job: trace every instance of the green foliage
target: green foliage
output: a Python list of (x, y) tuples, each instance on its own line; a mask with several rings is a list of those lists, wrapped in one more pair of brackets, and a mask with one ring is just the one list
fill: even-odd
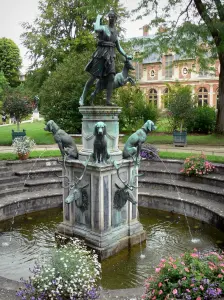
[(146, 300), (153, 299), (190, 299), (194, 300), (211, 299), (217, 298), (224, 294), (224, 255), (216, 252), (210, 252), (206, 254), (202, 254), (195, 248), (193, 252), (187, 252), (180, 257), (176, 258), (170, 257), (167, 259), (161, 259), (160, 263), (156, 269), (155, 267), (155, 273), (148, 278), (145, 283), (145, 292), (142, 298)]
[[(97, 14), (105, 15), (109, 11), (111, 7), (122, 17), (126, 16), (125, 10), (120, 5), (118, 0), (110, 0), (106, 1), (100, 0), (85, 0), (81, 1), (77, 0), (40, 0), (39, 3), (40, 16), (35, 20), (33, 25), (28, 23), (23, 23), (23, 27), (25, 31), (22, 36), (24, 46), (30, 51), (30, 57), (33, 61), (33, 66), (44, 66), (51, 71), (55, 69), (57, 64), (62, 62), (67, 55), (75, 51), (80, 52), (96, 48), (95, 47), (95, 40), (92, 33), (93, 27)], [(117, 21), (121, 22), (122, 18)]]
[(173, 125), (173, 130), (177, 129), (181, 131), (182, 131), (184, 126), (186, 127), (189, 120), (192, 116), (194, 109), (195, 104), (195, 100), (192, 93), (191, 87), (187, 85), (182, 85), (178, 82), (177, 82), (173, 85), (168, 85), (168, 93), (163, 96), (163, 99), (166, 105), (168, 113), (168, 117), (172, 123)]
[(147, 103), (144, 93), (138, 86), (132, 86), (128, 83), (124, 88), (120, 88), (116, 90), (115, 98), (116, 104), (122, 108), (121, 114), (119, 116), (119, 122), (121, 130), (129, 132), (135, 131), (141, 127), (146, 121), (150, 119), (155, 123), (159, 116), (159, 110), (154, 106)]
[(215, 108), (211, 107), (207, 106), (197, 107), (195, 108), (194, 113), (194, 114), (188, 123), (188, 131), (191, 132), (203, 133), (206, 134), (214, 132), (216, 123), (216, 115)]
[(3, 105), (3, 110), (7, 113), (15, 116), (17, 124), (17, 128), (19, 132), (19, 125), (22, 119), (26, 117), (30, 114), (32, 113), (32, 104), (31, 100), (29, 96), (25, 96), (23, 86), (13, 89), (9, 89), (6, 95)]
[(86, 57), (91, 57), (91, 52), (85, 52), (83, 53), (75, 54), (71, 54), (66, 58), (64, 62), (57, 67), (56, 71), (52, 72), (48, 79), (44, 82), (43, 86), (39, 95), (40, 99), (41, 112), (44, 116), (46, 122), (52, 119), (62, 128), (67, 132), (72, 133), (79, 133), (81, 130), (81, 115), (78, 110), (79, 104), (78, 105), (79, 99), (88, 76), (84, 69), (86, 62)]
[(22, 61), (20, 55), (19, 49), (17, 45), (10, 39), (4, 38), (0, 38), (0, 71), (4, 72), (4, 75), (11, 86), (14, 87), (18, 86), (20, 84), (19, 77), (19, 70), (21, 66)]
[(182, 170), (180, 172), (189, 176), (196, 175), (205, 175), (210, 173), (214, 171), (215, 167), (209, 162), (207, 160), (205, 155), (203, 154), (199, 154), (201, 155), (197, 155), (191, 156), (186, 158), (184, 162), (184, 166)]
[(23, 281), (25, 287), (17, 292), (17, 296), (21, 297), (21, 299), (50, 299), (54, 300), (61, 299), (97, 299), (97, 280), (100, 279), (101, 267), (97, 255), (89, 251), (83, 243), (77, 239), (73, 239), (70, 243), (57, 249), (53, 249), (52, 257), (48, 263), (40, 264), (36, 264), (33, 271), (33, 276), (27, 281)]
[(3, 99), (4, 93), (6, 89), (7, 89), (9, 85), (7, 80), (2, 71), (0, 71), (0, 101), (4, 100)]

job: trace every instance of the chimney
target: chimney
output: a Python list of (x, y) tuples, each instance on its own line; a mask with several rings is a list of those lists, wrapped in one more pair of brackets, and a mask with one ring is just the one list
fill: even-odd
[(144, 25), (143, 28), (143, 36), (148, 36), (149, 34), (149, 25)]
[(167, 28), (164, 26), (160, 26), (158, 30), (160, 32), (158, 33), (163, 33), (167, 31)]

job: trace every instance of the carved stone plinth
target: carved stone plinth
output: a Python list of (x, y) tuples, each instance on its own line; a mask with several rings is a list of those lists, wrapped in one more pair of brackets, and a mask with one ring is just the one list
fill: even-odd
[(119, 135), (119, 121), (118, 117), (121, 111), (121, 107), (109, 106), (83, 106), (78, 109), (83, 116), (82, 121), (82, 143), (83, 147), (79, 153), (79, 160), (85, 160), (93, 152), (94, 132), (94, 127), (97, 122), (100, 121), (104, 122), (106, 124), (107, 132), (106, 136), (107, 138), (107, 148), (110, 155), (113, 160), (122, 160), (122, 152), (118, 149)]
[[(85, 208), (83, 208), (81, 201), (74, 201), (69, 204), (64, 202), (69, 193), (69, 187), (64, 187), (63, 213), (64, 211), (63, 222), (58, 227), (57, 232), (65, 236), (75, 236), (84, 239), (87, 245), (96, 250), (101, 260), (117, 253), (122, 249), (144, 241), (146, 238), (145, 232), (141, 224), (138, 220), (138, 211), (137, 206), (128, 201), (124, 203), (115, 202), (115, 192), (124, 186), (117, 174), (117, 170), (111, 163), (110, 165), (89, 163), (84, 176), (79, 185), (81, 187), (88, 185), (85, 189)], [(137, 185), (137, 179), (136, 175), (138, 170), (131, 160), (123, 160), (119, 172), (120, 179), (125, 182), (134, 179), (133, 184)], [(76, 177), (80, 177), (84, 169), (83, 162), (72, 160), (66, 162), (66, 171), (68, 175), (70, 184), (76, 180)], [(138, 192), (137, 188), (133, 190), (133, 195), (136, 201), (138, 201)], [(67, 179), (63, 184), (67, 185)]]

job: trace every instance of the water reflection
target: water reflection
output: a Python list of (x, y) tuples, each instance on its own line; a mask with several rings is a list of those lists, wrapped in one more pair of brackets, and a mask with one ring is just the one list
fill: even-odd
[[(169, 256), (176, 256), (188, 249), (197, 248), (202, 251), (224, 249), (224, 233), (219, 231), (215, 228), (202, 222), (188, 218), (189, 225), (191, 229), (193, 240), (191, 239), (185, 217), (180, 215), (154, 210), (139, 208), (139, 217), (147, 233), (147, 241), (137, 246), (122, 251), (117, 255), (106, 260), (102, 264), (103, 273), (102, 286), (109, 289), (134, 287), (142, 284), (144, 280), (152, 271), (155, 266), (159, 263), (160, 259)], [(0, 260), (0, 275), (15, 280), (19, 280), (22, 276), (26, 278), (30, 275), (29, 268), (32, 268), (36, 259), (42, 254), (48, 256), (50, 252), (49, 249), (54, 246), (54, 234), (56, 225), (62, 221), (62, 213), (61, 209), (52, 209), (47, 211), (35, 213), (16, 218), (12, 229), (10, 221), (0, 223), (0, 254), (3, 259)]]

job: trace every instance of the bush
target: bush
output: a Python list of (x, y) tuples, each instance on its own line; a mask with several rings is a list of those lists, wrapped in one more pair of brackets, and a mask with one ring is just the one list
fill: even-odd
[(184, 167), (181, 171), (181, 173), (182, 173), (189, 176), (196, 175), (204, 175), (213, 172), (215, 168), (211, 163), (207, 161), (205, 156), (206, 155), (202, 154), (198, 156), (192, 156), (188, 158), (184, 161)]
[(192, 93), (192, 89), (191, 86), (187, 85), (182, 85), (178, 82), (177, 82), (173, 85), (168, 85), (168, 92), (167, 94), (163, 96), (163, 99), (167, 108), (167, 117), (169, 118), (171, 126), (172, 126), (173, 130), (180, 130), (180, 131), (184, 130), (187, 126), (189, 120), (192, 116), (194, 110), (195, 102), (195, 98)]
[(125, 87), (117, 89), (114, 96), (117, 105), (123, 108), (119, 116), (119, 123), (121, 131), (133, 132), (140, 128), (146, 121), (150, 119), (155, 123), (159, 116), (159, 111), (156, 106), (150, 105), (152, 104), (147, 103), (144, 92), (137, 86), (132, 86), (128, 83)]
[(169, 257), (169, 259), (162, 259), (157, 268), (155, 268), (155, 275), (150, 276), (145, 283), (145, 292), (142, 298), (146, 300), (153, 299), (188, 299), (186, 300), (194, 299), (198, 300), (207, 299), (212, 299), (217, 298), (223, 295), (224, 287), (224, 254), (219, 254), (215, 252), (211, 252), (206, 254), (202, 254), (195, 249), (193, 252), (188, 252), (176, 259)]
[(189, 122), (188, 127), (188, 131), (191, 132), (200, 133), (204, 133), (206, 134), (214, 132), (216, 123), (216, 115), (215, 108), (211, 107), (207, 106), (204, 106), (195, 108), (193, 117)]
[(96, 288), (98, 279), (100, 278), (101, 267), (98, 262), (96, 253), (92, 255), (90, 251), (87, 251), (86, 247), (77, 239), (73, 239), (71, 243), (53, 251), (52, 257), (49, 263), (42, 266), (36, 264), (33, 271), (33, 276), (27, 281), (22, 280), (26, 288), (18, 290), (16, 295), (24, 299), (35, 299), (56, 300), (73, 299), (75, 300), (80, 299), (84, 300), (91, 299), (95, 299), (98, 297)]

